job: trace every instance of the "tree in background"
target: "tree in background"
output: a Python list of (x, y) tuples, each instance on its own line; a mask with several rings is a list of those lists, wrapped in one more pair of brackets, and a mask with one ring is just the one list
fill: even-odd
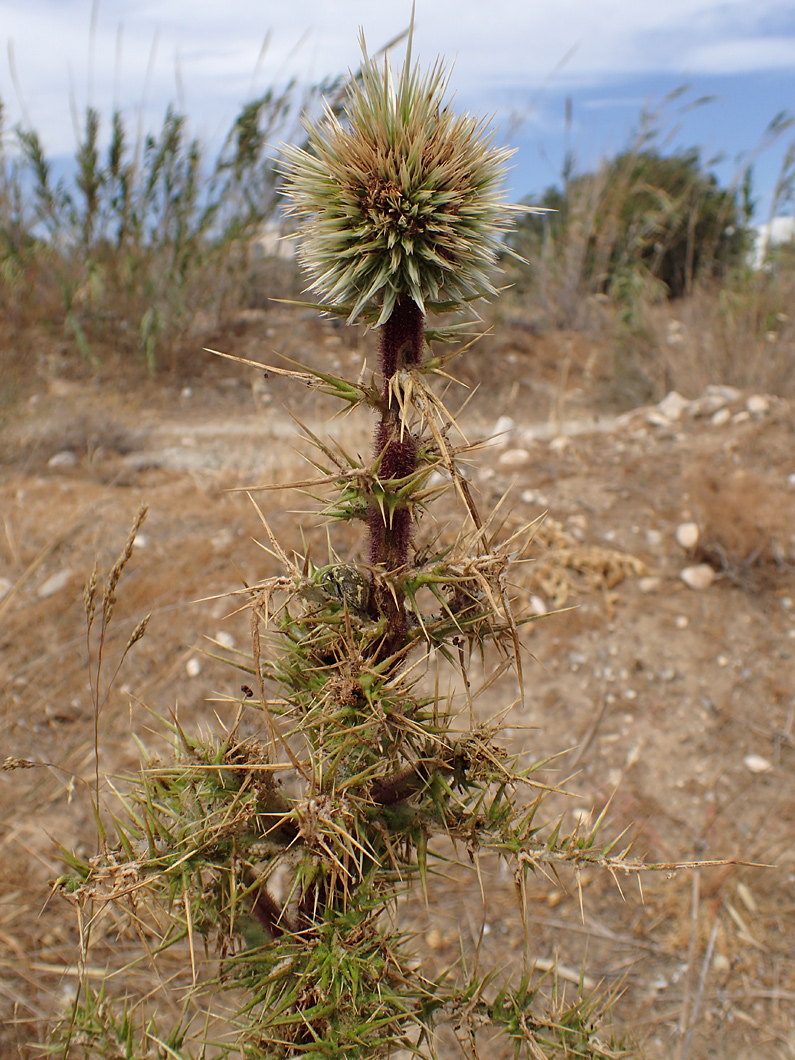
[(530, 261), (532, 272), (536, 263), (566, 279), (579, 295), (600, 292), (623, 300), (642, 287), (656, 297), (678, 298), (691, 292), (695, 281), (724, 276), (729, 269), (742, 263), (749, 239), (734, 189), (721, 189), (715, 176), (704, 171), (697, 148), (665, 156), (654, 148), (630, 149), (605, 162), (594, 172), (571, 176), (564, 172), (564, 187), (549, 187), (536, 204), (549, 210), (542, 224), (533, 216), (522, 219), (512, 245)]

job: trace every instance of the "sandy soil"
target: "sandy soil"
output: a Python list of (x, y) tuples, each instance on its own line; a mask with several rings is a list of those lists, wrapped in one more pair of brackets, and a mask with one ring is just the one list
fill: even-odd
[[(588, 823), (610, 801), (605, 836), (629, 826), (637, 853), (652, 861), (722, 860), (762, 863), (643, 875), (642, 895), (635, 882), (592, 873), (573, 878), (537, 878), (529, 911), (530, 949), (542, 969), (558, 956), (566, 974), (625, 988), (613, 1015), (651, 1058), (790, 1058), (795, 1056), (795, 582), (795, 422), (791, 406), (771, 396), (716, 391), (618, 415), (606, 408), (594, 383), (594, 360), (581, 337), (566, 338), (567, 372), (558, 372), (563, 341), (510, 332), (463, 359), (460, 373), (471, 382), (499, 354), (507, 372), (490, 373), (462, 420), (469, 435), (489, 434), (502, 413), (517, 426), (497, 444), (472, 456), (472, 482), (484, 512), (511, 486), (511, 527), (549, 510), (529, 563), (517, 573), (519, 599), (527, 608), (571, 608), (527, 627), (526, 705), (507, 717), (507, 745), (538, 759), (559, 755), (546, 775), (578, 796), (550, 799), (547, 815)], [(92, 381), (50, 369), (6, 415), (0, 438), (3, 468), (0, 484), (0, 677), (4, 755), (37, 765), (2, 773), (0, 785), (0, 1057), (29, 1057), (47, 1036), (47, 1020), (74, 990), (77, 931), (71, 910), (48, 890), (60, 870), (57, 845), (90, 853), (95, 842), (86, 787), (94, 775), (94, 739), (82, 594), (96, 557), (107, 572), (141, 503), (150, 513), (121, 585), (103, 665), (103, 688), (138, 620), (152, 612), (148, 634), (130, 653), (102, 705), (97, 742), (103, 774), (135, 768), (139, 756), (132, 736), (159, 747), (155, 713), (177, 711), (184, 725), (214, 726), (231, 718), (240, 695), (239, 674), (204, 654), (213, 639), (246, 648), (247, 617), (226, 594), (273, 571), (257, 512), (240, 488), (307, 476), (305, 461), (293, 450), (291, 412), (320, 432), (333, 408), (293, 382), (261, 378), (225, 362), (186, 384), (135, 385), (110, 377)], [(488, 900), (484, 910), (473, 874), (462, 870), (443, 883), (431, 911), (410, 902), (404, 912), (439, 965), (476, 946), (484, 924), (480, 963), (507, 966), (522, 955), (522, 930), (510, 874), (487, 862)], [(364, 355), (332, 328), (320, 330), (304, 321), (242, 330), (225, 348), (267, 360), (269, 347), (356, 372)], [(327, 533), (300, 492), (276, 491), (256, 495), (283, 544), (324, 555)], [(371, 425), (348, 419), (331, 426), (348, 446), (366, 453)], [(688, 588), (680, 572), (706, 559), (717, 575), (706, 588)], [(691, 521), (699, 527), (699, 542), (683, 548), (676, 528)], [(496, 689), (494, 711), (515, 699), (515, 681)], [(335, 536), (340, 554), (356, 545)]]

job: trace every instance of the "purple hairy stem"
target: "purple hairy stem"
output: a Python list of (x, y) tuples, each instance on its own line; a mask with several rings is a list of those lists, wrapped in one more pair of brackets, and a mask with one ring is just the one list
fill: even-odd
[(414, 301), (404, 297), (397, 302), (390, 317), (381, 328), (380, 347), (380, 367), (385, 383), (400, 369), (419, 364), (422, 360), (424, 340), (424, 316)]
[[(406, 426), (401, 424), (399, 405), (395, 400), (389, 401), (391, 380), (396, 373), (421, 363), (424, 344), (424, 315), (414, 301), (404, 297), (397, 302), (390, 317), (381, 328), (379, 365), (383, 381), (382, 396), (384, 400), (382, 416), (375, 433), (374, 460), (380, 482), (408, 479), (417, 468), (417, 442)], [(393, 573), (407, 566), (413, 527), (413, 513), (411, 507), (393, 495), (384, 497), (383, 508), (372, 499), (369, 514), (369, 561), (387, 574)], [(376, 616), (385, 615), (388, 620), (388, 632), (382, 650), (386, 657), (402, 647), (406, 631), (406, 615), (402, 594), (376, 582), (373, 587), (372, 606)]]

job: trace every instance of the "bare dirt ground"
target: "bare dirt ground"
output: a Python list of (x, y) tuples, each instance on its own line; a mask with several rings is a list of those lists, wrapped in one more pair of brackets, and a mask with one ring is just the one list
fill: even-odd
[[(642, 884), (597, 873), (535, 879), (528, 915), (531, 953), (542, 970), (559, 957), (563, 984), (585, 972), (590, 983), (624, 987), (613, 1016), (650, 1058), (795, 1058), (795, 421), (791, 406), (775, 397), (717, 391), (616, 416), (600, 397), (598, 355), (579, 336), (539, 337), (507, 330), (462, 357), (459, 376), (483, 386), (462, 419), (470, 436), (490, 434), (501, 414), (517, 426), (496, 445), (472, 455), (471, 480), (484, 512), (511, 486), (509, 528), (549, 510), (528, 564), (517, 572), (519, 602), (533, 609), (571, 608), (526, 627), (526, 705), (507, 717), (507, 744), (537, 760), (558, 754), (544, 775), (578, 797), (549, 799), (547, 818), (563, 813), (566, 826), (595, 819), (609, 800), (605, 838), (629, 826), (637, 855), (656, 862), (727, 859), (770, 866), (731, 865), (643, 875)], [(0, 774), (0, 1057), (30, 1057), (47, 1038), (47, 1020), (74, 994), (78, 932), (71, 909), (48, 889), (61, 870), (57, 845), (91, 854), (96, 842), (87, 790), (94, 773), (94, 741), (82, 594), (96, 557), (107, 572), (141, 503), (149, 504), (148, 518), (121, 585), (103, 663), (108, 677), (138, 620), (153, 613), (146, 637), (132, 649), (101, 709), (98, 746), (103, 774), (135, 770), (139, 756), (133, 737), (160, 747), (156, 715), (177, 711), (183, 725), (212, 727), (231, 719), (240, 700), (240, 674), (204, 654), (213, 639), (246, 649), (248, 618), (226, 594), (273, 571), (256, 511), (238, 487), (306, 477), (286, 408), (320, 431), (334, 409), (293, 382), (260, 378), (197, 353), (197, 376), (189, 385), (81, 378), (50, 362), (30, 382), (1, 424), (0, 674), (3, 756), (37, 765)], [(430, 912), (412, 901), (404, 913), (439, 966), (480, 945), (480, 965), (508, 967), (522, 956), (522, 931), (511, 874), (485, 862), (486, 907), (473, 872), (462, 869), (441, 882)], [(251, 323), (217, 345), (265, 361), (274, 346), (299, 359), (356, 372), (368, 343), (351, 349), (342, 333), (294, 317)], [(324, 556), (327, 537), (307, 498), (293, 490), (256, 495), (283, 544)], [(332, 426), (349, 447), (366, 454), (370, 426), (344, 419)], [(689, 588), (680, 572), (706, 560), (718, 574), (706, 588)], [(495, 692), (494, 712), (513, 701), (517, 685), (508, 679)], [(676, 528), (691, 521), (699, 527), (699, 542), (682, 547)], [(334, 527), (332, 542), (341, 555), (354, 546)]]

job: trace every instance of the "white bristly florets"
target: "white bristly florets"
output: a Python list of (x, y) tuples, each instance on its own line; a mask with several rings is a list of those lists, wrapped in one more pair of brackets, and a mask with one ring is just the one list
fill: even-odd
[(288, 212), (300, 219), (298, 258), (311, 280), (310, 288), (324, 303), (346, 313), (350, 323), (363, 315), (378, 326), (385, 323), (401, 295), (407, 295), (422, 309), (447, 310), (496, 292), (490, 279), (515, 207), (505, 204), (501, 192), (510, 151), (496, 147), (482, 119), (455, 115), (443, 99), (449, 78), (439, 62), (424, 76), (411, 67), (410, 53), (395, 82), (388, 61), (370, 60), (365, 52), (360, 78), (350, 88), (343, 121), (327, 110), (321, 122), (307, 125), (307, 148), (283, 147), (284, 193), (291, 203)]

